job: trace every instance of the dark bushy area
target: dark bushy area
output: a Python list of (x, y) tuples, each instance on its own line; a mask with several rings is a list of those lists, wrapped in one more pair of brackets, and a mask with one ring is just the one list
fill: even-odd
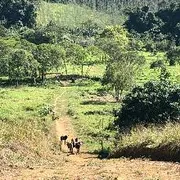
[[(180, 20), (180, 4), (178, 3), (171, 3), (171, 4), (163, 6), (161, 8), (156, 11), (152, 12), (149, 6), (145, 6), (141, 8), (138, 8), (134, 10), (127, 11), (128, 16), (128, 20), (125, 23), (126, 28), (131, 32), (132, 32), (137, 35), (143, 37), (145, 42), (150, 39), (151, 39), (156, 42), (156, 45), (160, 50), (165, 49), (163, 50), (168, 50), (169, 46), (168, 44), (176, 45), (180, 45), (180, 30), (179, 26)], [(154, 44), (154, 42), (151, 43)]]
[(124, 128), (131, 127), (138, 124), (146, 124), (144, 125), (151, 123), (160, 124), (164, 123), (168, 121), (180, 121), (180, 87), (173, 85), (169, 82), (165, 80), (161, 80), (160, 82), (149, 82), (145, 83), (143, 87), (138, 86), (133, 89), (126, 97), (123, 101), (122, 108), (117, 115), (118, 117), (115, 123), (119, 128)]
[(1, 0), (0, 5), (0, 23), (1, 23), (6, 27), (11, 27), (12, 25), (25, 26), (32, 27), (35, 25), (36, 13), (37, 4), (41, 1), (39, 0)]

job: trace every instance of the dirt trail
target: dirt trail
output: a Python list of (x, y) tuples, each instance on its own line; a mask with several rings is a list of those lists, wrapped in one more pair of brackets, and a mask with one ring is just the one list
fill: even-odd
[[(123, 158), (119, 159), (102, 160), (98, 159), (96, 155), (88, 154), (84, 146), (80, 155), (69, 155), (66, 146), (63, 146), (63, 151), (59, 155), (55, 155), (52, 163), (50, 163), (46, 166), (42, 166), (34, 167), (30, 169), (23, 169), (20, 174), (12, 178), (13, 179), (17, 180), (21, 179), (26, 180), (32, 180), (36, 179), (41, 180), (85, 180), (158, 180), (180, 180), (180, 164), (172, 163), (160, 162), (144, 160), (141, 159), (131, 160)], [(67, 104), (67, 100), (62, 98), (65, 91), (60, 97), (56, 98), (55, 103), (55, 111), (60, 117), (56, 122), (56, 130), (57, 140), (61, 134), (67, 134), (71, 137), (75, 137), (76, 133), (74, 131), (71, 123), (71, 119), (66, 115)]]

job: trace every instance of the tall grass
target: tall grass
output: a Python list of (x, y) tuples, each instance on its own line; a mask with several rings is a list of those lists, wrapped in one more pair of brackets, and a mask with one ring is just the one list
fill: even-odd
[(123, 156), (128, 157), (148, 157), (157, 160), (165, 160), (176, 161), (180, 161), (180, 155), (179, 157), (180, 151), (180, 123), (167, 123), (166, 125), (158, 126), (153, 125), (146, 128), (142, 126), (136, 127), (128, 134), (121, 134), (120, 138), (118, 142), (116, 142), (117, 146), (115, 151), (110, 155), (113, 157), (119, 157)]

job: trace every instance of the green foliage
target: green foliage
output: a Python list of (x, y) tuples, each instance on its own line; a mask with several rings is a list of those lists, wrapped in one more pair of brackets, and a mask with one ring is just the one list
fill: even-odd
[[(146, 36), (146, 35), (157, 42), (157, 45), (159, 49), (167, 48), (167, 43), (169, 43), (172, 41), (175, 41), (176, 45), (179, 45), (180, 33), (179, 23), (180, 23), (179, 19), (180, 13), (179, 8), (179, 4), (177, 3), (173, 3), (168, 6), (158, 10), (157, 12), (152, 12), (147, 5), (141, 8), (137, 8), (134, 12), (132, 11), (128, 12), (129, 17), (127, 21), (126, 20), (125, 25), (130, 32), (133, 32), (138, 33), (142, 36)], [(166, 42), (166, 40), (169, 40), (170, 42)], [(163, 44), (163, 48), (161, 47)]]
[(128, 52), (124, 53), (120, 53), (113, 58), (116, 58), (109, 62), (106, 68), (106, 72), (105, 72), (103, 80), (103, 84), (110, 84), (110, 87), (115, 90), (115, 96), (119, 101), (119, 96), (122, 95), (123, 91), (125, 90), (129, 90), (132, 86), (134, 84), (137, 70), (139, 69), (137, 64), (140, 62), (141, 57), (135, 52)]
[(157, 68), (161, 68), (165, 66), (163, 61), (162, 60), (158, 60), (153, 62), (152, 62), (150, 66), (151, 69)]
[(148, 31), (155, 28), (156, 26), (156, 24), (160, 23), (157, 18), (154, 14), (154, 13), (149, 11), (149, 7), (147, 6), (142, 7), (141, 9), (137, 8), (137, 9), (134, 13), (133, 11), (128, 14), (129, 15), (129, 19), (127, 20), (125, 24), (128, 29), (129, 30), (133, 30), (139, 33), (145, 33), (143, 32)]
[(97, 41), (97, 43), (105, 52), (111, 56), (116, 56), (116, 53), (120, 53), (117, 51), (123, 51), (127, 49), (129, 45), (130, 40), (128, 36), (129, 35), (127, 31), (122, 26), (116, 25), (114, 26), (110, 26), (106, 27), (100, 35), (100, 37)]
[(49, 0), (49, 2), (63, 3), (66, 4), (70, 3), (74, 3), (78, 5), (84, 6), (88, 6), (94, 10), (103, 11), (110, 13), (118, 12), (122, 12), (121, 13), (125, 11), (131, 10), (136, 7), (140, 7), (145, 6), (145, 5), (150, 7), (151, 11), (155, 11), (158, 9), (168, 6), (170, 3), (175, 2), (180, 2), (177, 0), (154, 0), (153, 2), (149, 2), (149, 0), (128, 0)]
[(42, 80), (44, 80), (45, 74), (49, 71), (54, 68), (59, 68), (62, 63), (63, 59), (65, 55), (64, 49), (59, 46), (57, 46), (49, 44), (40, 44), (39, 46), (38, 44), (36, 51), (35, 49), (34, 56), (36, 60), (37, 60), (40, 65), (39, 66), (39, 72), (40, 72), (42, 76)]
[(39, 0), (1, 0), (0, 5), (0, 21), (3, 23), (5, 27), (9, 27), (15, 25), (32, 27), (35, 25), (36, 13), (36, 6), (39, 2)]
[(17, 81), (26, 77), (36, 78), (37, 76), (37, 72), (39, 64), (38, 63), (34, 58), (32, 54), (29, 53), (25, 50), (16, 50), (10, 54), (10, 58), (7, 65), (8, 67), (8, 71), (7, 73), (10, 79), (16, 79), (16, 81)]
[(83, 7), (79, 6), (76, 4), (70, 4), (52, 3), (42, 2), (37, 12), (37, 25), (40, 26), (44, 26), (52, 22), (57, 25), (63, 27), (74, 28), (81, 27), (82, 23), (84, 23), (90, 20), (91, 21), (101, 27), (105, 27), (107, 25), (118, 24), (122, 24), (123, 18), (116, 14), (115, 13), (110, 15), (110, 14), (103, 12), (94, 11), (91, 9), (87, 7)]
[(130, 40), (128, 32), (122, 27), (120, 26), (112, 26), (104, 29), (98, 41), (98, 45), (103, 49), (106, 54), (106, 59), (107, 63), (106, 70), (103, 80), (103, 84), (109, 84), (111, 88), (115, 90), (115, 95), (118, 101), (120, 94), (121, 96), (124, 90), (129, 90), (129, 88), (133, 85), (136, 72), (140, 65), (144, 63), (144, 59), (135, 51), (132, 51), (132, 47), (130, 42), (134, 39), (131, 38)]
[(0, 25), (0, 37), (5, 37), (7, 33), (7, 29), (2, 25)]
[(59, 26), (51, 22), (45, 26), (43, 26), (37, 27), (33, 29), (27, 28), (26, 27), (22, 28), (21, 29), (20, 33), (22, 37), (29, 41), (29, 42), (37, 44), (37, 45), (45, 43), (57, 43), (62, 41), (63, 40), (63, 36), (67, 34), (69, 30), (67, 28)]
[(42, 117), (45, 116), (49, 115), (53, 110), (53, 106), (48, 104), (44, 105), (43, 105), (41, 109), (40, 108), (39, 113)]
[(159, 82), (149, 82), (145, 83), (143, 87), (135, 87), (126, 97), (123, 101), (123, 104), (121, 109), (119, 112), (118, 117), (115, 123), (120, 128), (128, 128), (138, 124), (159, 123), (164, 123), (167, 121), (179, 121), (180, 115), (180, 88), (177, 86), (173, 85), (165, 79), (169, 76), (166, 70), (162, 70), (161, 77), (161, 81)]
[(170, 65), (180, 64), (180, 46), (170, 49), (167, 53), (167, 57), (169, 62), (169, 66)]

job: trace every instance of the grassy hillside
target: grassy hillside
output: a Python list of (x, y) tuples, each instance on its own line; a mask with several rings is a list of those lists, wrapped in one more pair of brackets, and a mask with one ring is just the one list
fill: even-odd
[(165, 125), (160, 126), (150, 125), (147, 127), (142, 126), (138, 126), (133, 128), (130, 133), (126, 134), (122, 133), (122, 134), (115, 135), (117, 131), (112, 131), (107, 127), (112, 126), (112, 122), (114, 121), (113, 110), (119, 108), (120, 104), (116, 102), (109, 94), (103, 94), (102, 87), (99, 83), (90, 81), (79, 81), (75, 82), (80, 85), (82, 85), (78, 87), (74, 86), (68, 91), (68, 101), (69, 99), (68, 113), (72, 118), (72, 122), (79, 136), (84, 142), (89, 151), (93, 152), (101, 149), (102, 140), (105, 150), (110, 150), (112, 154), (110, 155), (113, 157), (123, 157), (121, 156), (130, 157), (148, 157), (157, 160), (165, 160), (180, 161), (179, 157), (180, 141), (180, 123), (168, 123)]
[[(167, 68), (171, 75), (170, 79), (175, 83), (180, 84), (180, 65), (172, 66), (170, 66), (167, 64), (165, 54), (160, 52), (155, 55), (151, 53), (147, 52), (139, 52), (141, 55), (145, 57), (146, 62), (142, 67), (140, 72), (139, 70), (135, 83), (140, 85), (150, 80), (154, 81), (158, 79), (160, 74), (160, 68), (158, 68), (150, 69), (150, 66), (154, 61), (161, 60), (166, 64)], [(99, 65), (89, 66), (90, 67), (86, 66), (84, 68), (85, 75), (101, 77), (102, 78), (105, 71), (105, 64), (100, 64), (102, 65), (97, 64)], [(81, 74), (81, 68), (78, 66), (76, 66), (68, 65), (67, 70), (68, 68), (68, 74)], [(66, 74), (65, 73), (64, 69), (59, 70), (64, 74)]]
[(0, 163), (3, 164), (8, 164), (6, 163), (21, 165), (28, 163), (33, 162), (39, 159), (39, 157), (46, 157), (49, 153), (51, 145), (53, 139), (50, 136), (50, 129), (52, 125), (52, 114), (49, 114), (49, 110), (53, 108), (53, 101), (56, 95), (62, 92), (60, 89), (55, 87), (51, 88), (37, 87), (23, 87), (15, 88), (11, 87), (9, 88), (0, 88), (0, 137), (0, 152), (1, 156)]
[(114, 14), (111, 15), (100, 12), (94, 11), (88, 7), (85, 6), (83, 7), (77, 5), (71, 4), (66, 4), (68, 5), (57, 3), (50, 3), (42, 2), (37, 13), (37, 25), (42, 26), (48, 24), (49, 22), (53, 22), (57, 24), (58, 25), (70, 27), (76, 27), (80, 25), (82, 23), (88, 21), (86, 20), (91, 20), (99, 25), (103, 27), (104, 26), (114, 24), (120, 24), (124, 21), (123, 20), (120, 16)]
[(180, 84), (180, 65), (173, 66), (169, 66), (166, 61), (166, 58), (164, 53), (160, 53), (160, 52), (155, 55), (152, 54), (147, 52), (139, 52), (145, 57), (146, 61), (146, 62), (142, 68), (142, 71), (139, 73), (137, 78), (136, 81), (137, 84), (143, 84), (148, 81), (151, 80), (153, 81), (158, 79), (158, 78), (160, 74), (160, 68), (159, 68), (150, 69), (151, 62), (152, 63), (158, 60), (162, 60), (167, 67), (167, 69), (169, 72), (171, 76), (170, 78), (172, 82), (179, 84)]

